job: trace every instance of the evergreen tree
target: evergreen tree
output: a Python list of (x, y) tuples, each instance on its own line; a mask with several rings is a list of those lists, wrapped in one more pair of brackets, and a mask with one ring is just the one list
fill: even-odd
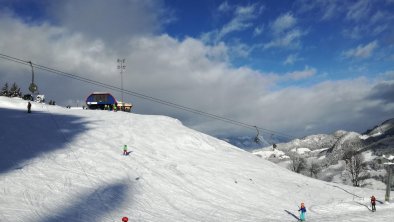
[(8, 86), (8, 82), (7, 84), (6, 82), (2, 89), (0, 93), (1, 96), (8, 96), (9, 92)]
[(12, 97), (19, 97), (20, 93), (21, 95), (20, 89), (15, 82), (14, 82), (9, 91), (9, 95), (7, 96)]

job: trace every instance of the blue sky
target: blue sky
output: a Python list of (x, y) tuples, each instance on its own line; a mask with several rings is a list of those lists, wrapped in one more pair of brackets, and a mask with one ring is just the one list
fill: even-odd
[[(310, 0), (282, 1), (219, 1), (149, 0), (145, 1), (127, 0), (107, 2), (102, 0), (38, 1), (32, 0), (20, 1), (0, 0), (1, 43), (0, 51), (8, 55), (23, 58), (116, 85), (120, 84), (117, 71), (108, 67), (116, 67), (116, 57), (124, 57), (127, 61), (126, 87), (148, 95), (229, 118), (298, 136), (312, 133), (331, 132), (339, 128), (360, 131), (392, 116), (394, 109), (392, 99), (381, 99), (376, 96), (390, 94), (394, 76), (394, 0), (334, 1)], [(244, 134), (243, 130), (237, 130), (190, 115), (156, 106), (129, 96), (134, 103), (136, 112), (169, 115), (180, 119), (191, 127), (213, 134), (224, 131), (228, 134)], [(64, 104), (83, 98), (92, 88), (65, 80), (63, 84), (83, 89), (61, 96), (57, 95), (55, 99)], [(1, 81), (23, 78), (20, 69), (2, 61), (2, 70), (15, 74), (3, 75)], [(54, 89), (44, 83), (58, 78), (43, 75), (42, 84), (49, 94)], [(235, 101), (238, 107), (232, 108)]]
[[(394, 57), (393, 53), (394, 37), (393, 23), (394, 19), (394, 2), (389, 0), (339, 1), (285, 1), (227, 1), (209, 0), (195, 1), (167, 0), (160, 3), (163, 11), (161, 17), (165, 21), (157, 32), (166, 33), (175, 38), (183, 39), (189, 37), (202, 39), (208, 44), (216, 44), (223, 42), (229, 45), (231, 64), (237, 67), (246, 66), (266, 72), (286, 73), (310, 67), (318, 70), (313, 79), (295, 83), (300, 85), (328, 79), (335, 79), (352, 78), (359, 75), (372, 76), (382, 73), (392, 68)], [(39, 22), (48, 21), (56, 24), (57, 20), (45, 5), (54, 4), (49, 1), (29, 1), (6, 1), (2, 6), (10, 9), (27, 22)]]

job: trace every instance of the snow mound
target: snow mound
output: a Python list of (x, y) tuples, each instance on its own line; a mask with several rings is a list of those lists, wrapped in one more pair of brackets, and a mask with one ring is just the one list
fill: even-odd
[(300, 154), (300, 155), (311, 152), (312, 151), (308, 148), (295, 148), (290, 151), (294, 152)]
[(285, 159), (289, 157), (287, 156), (286, 156), (284, 152), (276, 149), (271, 149), (273, 150), (261, 150), (253, 153), (256, 155), (265, 159), (271, 158)]

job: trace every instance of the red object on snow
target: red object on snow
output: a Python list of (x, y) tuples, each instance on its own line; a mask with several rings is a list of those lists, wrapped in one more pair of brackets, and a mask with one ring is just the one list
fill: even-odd
[(122, 222), (128, 222), (128, 217), (123, 217), (122, 220)]
[(374, 204), (375, 204), (376, 199), (373, 195), (371, 198), (371, 203)]

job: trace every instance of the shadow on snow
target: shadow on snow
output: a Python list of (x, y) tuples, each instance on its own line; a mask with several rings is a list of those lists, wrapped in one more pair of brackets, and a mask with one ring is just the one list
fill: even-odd
[(41, 112), (33, 112), (29, 114), (25, 111), (21, 110), (8, 109), (0, 108), (0, 174), (15, 169), (21, 169), (30, 163), (23, 163), (23, 162), (36, 157), (42, 154), (64, 148), (66, 144), (78, 135), (86, 130), (86, 125), (79, 117), (68, 115), (63, 115)]
[(366, 204), (364, 204), (359, 202), (355, 202), (358, 204), (362, 206), (365, 206), (368, 210), (372, 212), (372, 208), (368, 208), (370, 207)]
[(298, 217), (294, 214), (291, 212), (287, 210), (284, 210), (284, 211), (296, 219), (299, 220), (299, 217)]
[(125, 202), (126, 193), (129, 194), (130, 190), (127, 184), (123, 183), (116, 183), (103, 187), (99, 188), (88, 194), (81, 197), (76, 201), (70, 205), (62, 206), (57, 206), (60, 212), (51, 212), (49, 216), (39, 221), (46, 222), (58, 222), (71, 221), (75, 222), (100, 221), (119, 221), (122, 217), (128, 215), (114, 215), (110, 213), (116, 209), (119, 209)]

